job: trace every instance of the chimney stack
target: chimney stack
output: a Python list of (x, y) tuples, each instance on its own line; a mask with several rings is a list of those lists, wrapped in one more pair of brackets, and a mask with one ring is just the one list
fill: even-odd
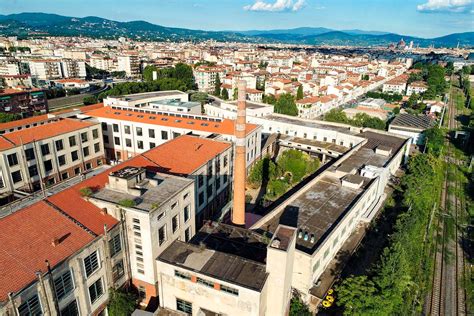
[(246, 171), (246, 94), (246, 81), (240, 80), (238, 83), (238, 93), (237, 114), (237, 118), (235, 126), (235, 133), (236, 139), (234, 169), (234, 187), (233, 198), (232, 221), (233, 225), (245, 226), (245, 193)]

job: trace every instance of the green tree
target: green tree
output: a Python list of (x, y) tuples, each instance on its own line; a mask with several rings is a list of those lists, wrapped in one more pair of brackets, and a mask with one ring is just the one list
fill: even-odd
[(262, 99), (263, 103), (272, 104), (270, 105), (275, 105), (277, 101), (275, 97), (274, 96), (270, 94), (271, 95), (264, 95)]
[(400, 107), (395, 107), (393, 110), (393, 114), (398, 115), (400, 112)]
[(191, 66), (184, 63), (177, 63), (174, 68), (175, 76), (175, 78), (182, 81), (186, 86), (187, 90), (191, 90), (196, 88), (195, 79), (193, 74), (193, 70)]
[(281, 94), (275, 104), (275, 112), (277, 113), (284, 114), (292, 116), (296, 116), (298, 115), (298, 111), (294, 98), (291, 94)]
[(83, 98), (83, 104), (86, 105), (90, 105), (98, 103), (98, 98), (94, 95), (89, 95), (91, 96), (87, 96)]
[(336, 289), (336, 293), (338, 294), (338, 299), (337, 304), (345, 307), (344, 315), (373, 315), (374, 310), (377, 306), (376, 297), (375, 295), (377, 290), (373, 281), (369, 280), (367, 276), (358, 276), (345, 279), (343, 281)]
[(290, 304), (290, 308), (289, 315), (292, 316), (312, 316), (312, 314), (309, 310), (308, 306), (302, 302), (302, 300), (298, 297), (293, 297), (291, 300)]
[(156, 66), (152, 65), (148, 65), (144, 68), (143, 73), (143, 80), (147, 82), (152, 81), (153, 81), (153, 74), (154, 72), (158, 73), (158, 69)]
[(428, 152), (436, 156), (440, 156), (443, 151), (444, 148), (445, 134), (440, 128), (435, 127), (424, 131), (424, 135), (426, 142), (426, 146), (428, 150)]
[(227, 100), (229, 99), (229, 94), (227, 89), (225, 88), (222, 89), (222, 93), (221, 95), (222, 99)]
[(252, 168), (249, 173), (248, 179), (247, 179), (249, 183), (254, 187), (260, 187), (263, 183), (267, 182), (272, 179), (278, 178), (278, 170), (277, 166), (269, 157), (265, 157), (257, 162)]
[(418, 94), (414, 93), (412, 93), (409, 98), (407, 102), (407, 106), (410, 108), (416, 108), (416, 106), (418, 102), (419, 98)]
[(345, 112), (344, 113), (342, 109), (333, 109), (326, 113), (324, 117), (326, 121), (332, 122), (345, 123), (349, 123), (349, 120)]
[(238, 89), (236, 88), (234, 88), (233, 93), (233, 100), (237, 100), (238, 96)]
[(216, 96), (220, 96), (221, 94), (221, 83), (219, 74), (216, 75), (214, 90), (214, 95)]
[(197, 92), (192, 94), (190, 100), (193, 102), (200, 102), (202, 106), (203, 105), (206, 101), (207, 103), (208, 97), (207, 93), (203, 92)]
[(302, 85), (300, 85), (297, 90), (297, 93), (296, 100), (300, 100), (304, 98), (303, 88)]
[(0, 123), (2, 123), (14, 121), (18, 120), (22, 118), (21, 116), (17, 114), (5, 113), (0, 112)]
[(133, 295), (125, 292), (121, 290), (118, 290), (111, 288), (109, 292), (108, 314), (111, 316), (126, 316), (131, 315), (137, 306), (136, 301), (137, 298)]

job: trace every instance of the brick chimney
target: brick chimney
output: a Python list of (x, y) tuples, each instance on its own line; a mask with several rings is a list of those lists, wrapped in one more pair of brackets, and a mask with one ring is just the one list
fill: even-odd
[(245, 193), (246, 171), (246, 81), (240, 80), (238, 83), (237, 117), (235, 126), (236, 146), (234, 169), (234, 184), (232, 218), (233, 224), (240, 226), (245, 226)]

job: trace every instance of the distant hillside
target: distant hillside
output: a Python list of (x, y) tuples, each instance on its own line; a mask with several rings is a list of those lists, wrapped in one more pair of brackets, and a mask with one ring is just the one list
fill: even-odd
[(424, 46), (434, 45), (438, 46), (453, 47), (457, 45), (468, 47), (474, 47), (474, 32), (461, 33), (430, 39), (426, 39), (409, 36), (373, 31), (351, 30), (337, 31), (321, 27), (302, 27), (293, 29), (237, 31), (215, 31), (195, 30), (162, 26), (143, 21), (120, 22), (92, 16), (81, 18), (63, 16), (54, 14), (40, 13), (18, 13), (20, 14), (0, 15), (0, 35), (25, 37), (46, 35), (57, 36), (80, 36), (100, 38), (117, 38), (121, 36), (141, 40), (170, 41), (201, 41), (206, 40), (252, 42), (263, 43), (285, 43), (319, 45), (375, 46), (383, 46), (398, 42), (402, 37), (407, 43), (413, 40), (415, 45)]

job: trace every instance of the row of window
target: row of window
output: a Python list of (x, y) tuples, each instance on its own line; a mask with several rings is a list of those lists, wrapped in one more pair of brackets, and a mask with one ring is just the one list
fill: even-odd
[[(239, 293), (238, 289), (237, 289), (220, 284), (220, 290), (226, 293), (237, 296), (239, 295)], [(214, 286), (215, 282), (207, 280), (199, 277), (197, 277), (196, 281), (197, 283), (210, 288), (215, 288)], [(176, 277), (187, 280), (191, 280), (191, 274), (187, 273), (176, 270), (174, 272), (175, 277)]]
[[(156, 133), (154, 129), (148, 129), (148, 137), (151, 138), (156, 138)], [(168, 140), (169, 136), (167, 131), (161, 131), (161, 139), (164, 140)], [(136, 132), (136, 136), (143, 136), (143, 130), (140, 126), (135, 128)], [(114, 133), (119, 133), (120, 129), (119, 125), (117, 124), (112, 124), (112, 129)], [(125, 125), (124, 128), (124, 133), (130, 135), (131, 135), (131, 126)], [(102, 128), (105, 132), (106, 131), (108, 130), (108, 126), (106, 123), (102, 123)]]

